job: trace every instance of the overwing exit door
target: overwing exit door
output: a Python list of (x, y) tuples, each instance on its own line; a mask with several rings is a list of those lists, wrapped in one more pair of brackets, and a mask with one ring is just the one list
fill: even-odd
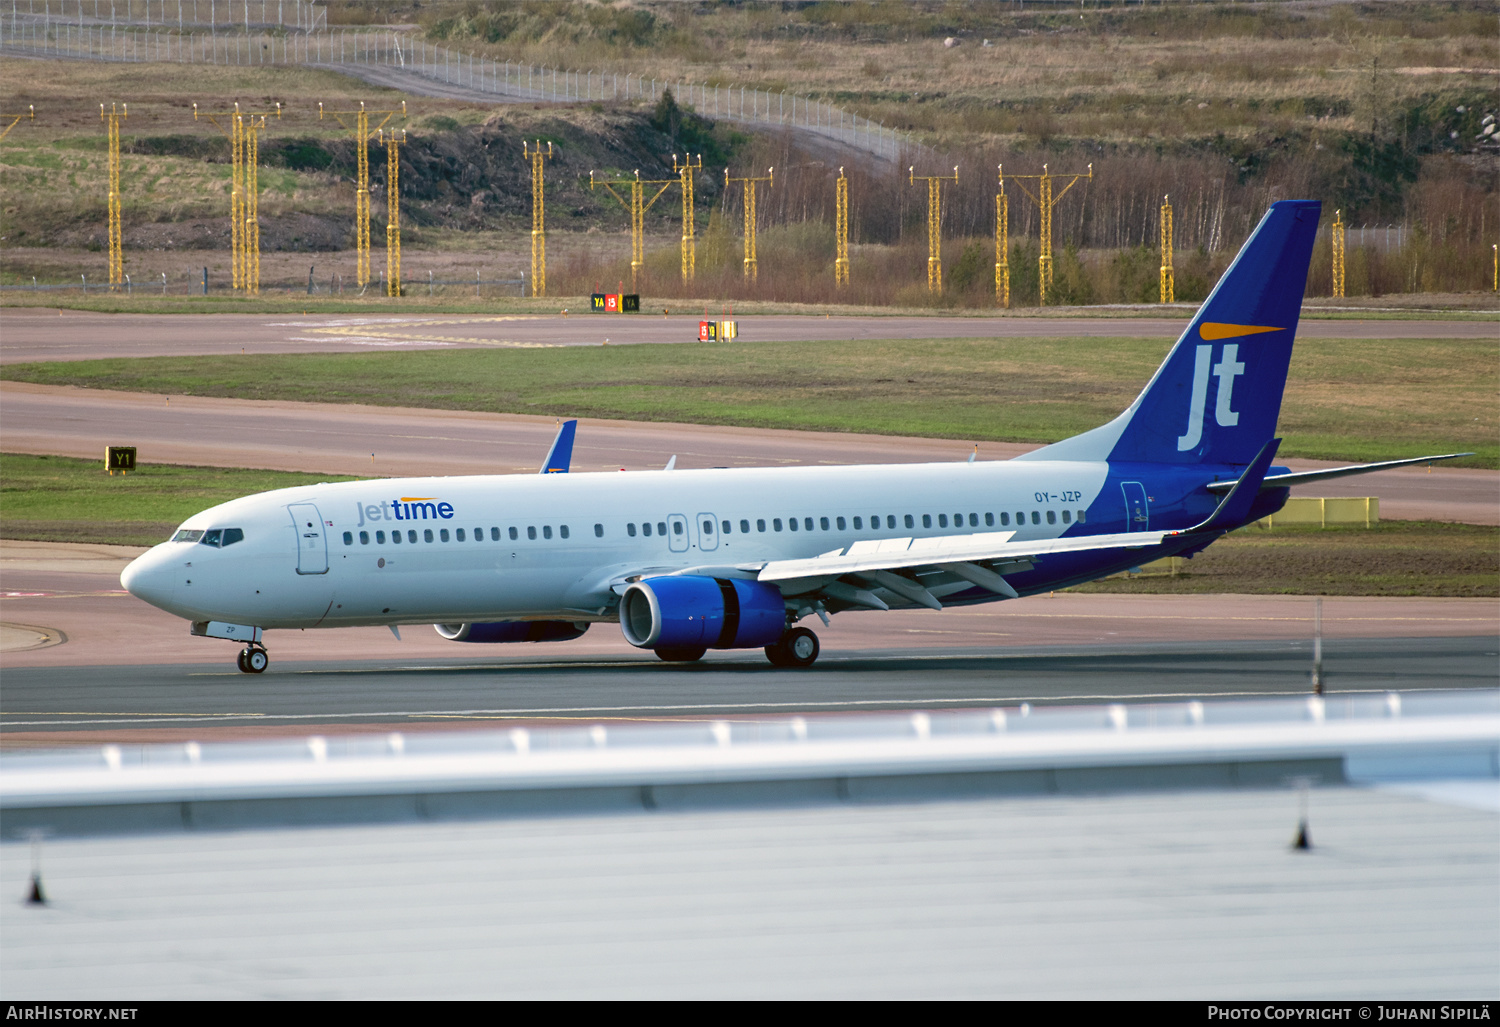
[(718, 531), (716, 518), (713, 513), (700, 513), (697, 518), (699, 550), (710, 551), (716, 549), (718, 544)]
[(325, 525), (316, 506), (312, 504), (293, 504), (288, 507), (296, 532), (298, 551), (297, 574), (312, 575), (328, 573), (328, 565)]

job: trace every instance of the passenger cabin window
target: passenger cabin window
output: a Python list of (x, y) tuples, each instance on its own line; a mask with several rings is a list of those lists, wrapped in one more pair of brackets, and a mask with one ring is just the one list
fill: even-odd
[(602, 538), (604, 534), (604, 529), (602, 523), (596, 523), (594, 526), (594, 532), (596, 537)]
[(986, 526), (994, 526), (995, 522), (995, 516), (993, 512), (987, 512), (985, 515), (985, 522)]
[(1031, 511), (1031, 523), (1035, 525), (1036, 524), (1040, 524), (1040, 514), (1036, 511)]
[(673, 522), (673, 532), (678, 535), (682, 535), (684, 531), (684, 526), (681, 521)]
[(702, 523), (702, 531), (704, 535), (711, 536), (714, 532), (714, 524), (712, 520), (705, 519)]
[[(657, 522), (657, 530), (659, 535), (664, 537), (667, 533), (666, 522)], [(680, 531), (680, 524), (679, 529)]]
[(385, 544), (386, 540), (385, 532), (382, 530), (378, 530), (375, 535), (376, 539), (376, 543), (381, 545)]
[(1056, 511), (1050, 510), (1046, 511), (1047, 524), (1057, 524), (1057, 518)]
[(553, 534), (553, 528), (549, 525), (545, 525), (542, 529), (543, 538), (550, 540)]
[(368, 531), (363, 530), (359, 532), (360, 545), (368, 545), (370, 542), (370, 537)]
[(635, 537), (637, 533), (635, 523), (628, 523), (626, 527), (627, 535), (630, 537)]
[(466, 541), (466, 536), (465, 529), (459, 528), (455, 530), (455, 540), (459, 542)]
[(819, 525), (822, 530), (826, 531), (830, 529), (830, 522), (828, 517), (821, 517), (819, 521)]
[(400, 544), (402, 541), (402, 536), (400, 531), (393, 531), (391, 534), (391, 538), (392, 544)]
[(501, 533), (499, 527), (490, 527), (490, 536), (492, 541), (497, 541), (501, 540)]
[(948, 528), (948, 519), (946, 514), (939, 514), (938, 519), (938, 524), (940, 528)]
[(1007, 512), (1001, 512), (1000, 517), (1000, 526), (1009, 526), (1010, 522), (1010, 514)]
[(413, 544), (417, 543), (417, 534), (416, 530), (412, 529), (407, 531), (407, 537), (408, 543)]
[(537, 540), (537, 530), (535, 526), (528, 526), (527, 531), (528, 540)]
[(519, 537), (517, 527), (511, 526), (508, 530), (509, 539), (513, 541), (517, 540)]
[(651, 537), (652, 533), (652, 526), (650, 522), (642, 522), (642, 535), (645, 537)]
[(922, 528), (932, 528), (932, 517), (929, 513), (922, 515)]
[[(748, 519), (742, 519), (740, 522), (740, 532), (747, 535), (750, 531), (750, 527)], [(764, 525), (761, 521), (761, 530), (764, 530)]]
[(448, 529), (444, 528), (439, 530), (440, 541), (447, 543), (450, 539), (450, 535)]
[(353, 543), (353, 533), (350, 531), (344, 531), (342, 534), (344, 544), (350, 547)]
[(904, 518), (905, 527), (909, 529), (915, 527), (915, 523), (913, 515), (907, 514)]
[(780, 518), (773, 518), (772, 524), (774, 532), (779, 532), (783, 530), (783, 524)]
[(793, 517), (788, 519), (788, 526), (791, 531), (795, 531), (799, 530), (798, 518)]
[(764, 519), (757, 519), (756, 523), (757, 531), (762, 533), (766, 531), (766, 523)]
[(431, 544), (434, 540), (433, 530), (429, 528), (423, 530), (424, 541)]
[(1085, 510), (1078, 510), (1076, 514), (1076, 523), (1085, 523), (1086, 519)]
[(1062, 522), (1065, 524), (1070, 523), (1071, 519), (1071, 513), (1067, 510), (1061, 511)]
[(840, 516), (836, 519), (836, 528), (841, 531), (846, 529), (846, 522), (844, 517)]
[(861, 516), (854, 516), (852, 522), (854, 530), (862, 530), (863, 526)]

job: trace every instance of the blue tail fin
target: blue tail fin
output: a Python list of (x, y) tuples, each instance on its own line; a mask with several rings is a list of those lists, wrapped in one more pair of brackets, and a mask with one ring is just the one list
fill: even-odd
[(1272, 206), (1147, 386), (1128, 410), (1105, 426), (1027, 455), (1031, 459), (1103, 459), (1129, 462), (1247, 464), (1252, 461), (1275, 432), (1321, 207), (1318, 201), (1280, 201)]

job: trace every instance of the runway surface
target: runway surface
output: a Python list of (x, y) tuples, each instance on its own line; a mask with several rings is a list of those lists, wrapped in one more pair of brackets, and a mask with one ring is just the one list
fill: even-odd
[[(598, 624), (577, 641), (541, 645), (471, 646), (444, 641), (427, 625), (405, 626), (399, 643), (384, 627), (268, 633), (272, 667), (262, 676), (243, 675), (233, 667), (234, 643), (190, 637), (184, 622), (121, 591), (117, 572), (137, 549), (0, 542), (0, 617), (8, 626), (0, 706), (0, 739), (6, 746), (249, 735), (262, 732), (368, 730), (374, 725), (402, 724), (402, 730), (467, 728), (488, 720), (748, 715), (938, 706), (1165, 699), (1306, 692), (1311, 668), (1314, 599), (1298, 596), (1142, 596), (1058, 594), (965, 609), (839, 615), (827, 629), (816, 625), (824, 653), (811, 672), (774, 670), (758, 651), (715, 652), (696, 665), (667, 665), (625, 643), (616, 624)], [(1500, 609), (1492, 600), (1332, 598), (1322, 600), (1328, 690), (1500, 686)]]
[[(444, 475), (536, 472), (556, 431), (556, 418), (403, 408), (166, 396), (0, 382), (4, 450), (99, 459), (106, 445), (135, 445), (143, 464), (231, 465), (361, 476)], [(658, 469), (674, 454), (679, 468), (916, 462), (966, 459), (973, 446), (965, 441), (656, 423), (589, 420), (581, 422), (572, 461), (575, 471)], [(1294, 490), (1294, 496), (1379, 496), (1385, 519), (1430, 519), (1483, 524), (1500, 524), (1500, 471), (1436, 467), (1397, 470), (1318, 483)], [(986, 442), (980, 445), (979, 459), (1006, 459), (1036, 447), (1029, 445)], [(1285, 460), (1294, 471), (1338, 465), (1330, 461)]]
[[(136, 732), (143, 728), (189, 728), (192, 738), (232, 736), (249, 726), (329, 732), (376, 725), (478, 727), (493, 723), (582, 717), (594, 721), (650, 719), (683, 715), (725, 717), (772, 714), (1117, 701), (1140, 702), (1309, 693), (1311, 642), (1179, 642), (1093, 646), (829, 650), (810, 671), (792, 672), (771, 668), (758, 651), (718, 653), (698, 665), (667, 666), (645, 652), (583, 658), (528, 652), (443, 660), (291, 661), (252, 678), (226, 662), (89, 668), (39, 667), (7, 670), (0, 725), (8, 744), (45, 732)], [(1500, 647), (1494, 637), (1412, 638), (1344, 638), (1324, 643), (1326, 692), (1497, 687)]]
[[(606, 315), (575, 311), (568, 316), (494, 315), (347, 316), (333, 315), (138, 315), (49, 310), (7, 310), (0, 314), (0, 363), (171, 355), (322, 352), (365, 352), (375, 349), (584, 346), (696, 342), (701, 309), (682, 308), (677, 314)], [(727, 315), (711, 309), (708, 318), (735, 317), (741, 342), (935, 338), (1098, 337), (1149, 337), (1172, 341), (1185, 329), (1189, 317), (1029, 316), (944, 317), (827, 317), (775, 315)], [(1494, 340), (1495, 320), (1302, 320), (1298, 330), (1303, 338), (1375, 339), (1426, 338)]]

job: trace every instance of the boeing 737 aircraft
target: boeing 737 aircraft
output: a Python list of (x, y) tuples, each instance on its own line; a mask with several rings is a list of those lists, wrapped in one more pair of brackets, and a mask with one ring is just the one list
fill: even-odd
[[(1117, 418), (1098, 428), (1008, 461), (919, 464), (384, 479), (297, 487), (250, 496), (204, 510), (126, 568), (120, 580), (129, 593), (191, 622), (191, 634), (240, 642), (239, 667), (258, 674), (269, 664), (263, 632), (275, 629), (430, 623), (455, 643), (541, 642), (577, 638), (595, 622), (618, 621), (627, 641), (668, 661), (697, 661), (709, 649), (763, 648), (773, 665), (808, 668), (820, 653), (817, 636), (798, 622), (845, 612), (987, 603), (1068, 587), (1171, 555), (1191, 557), (1226, 533), (1281, 509), (1292, 485), (1461, 454), (1297, 473), (1271, 466), (1280, 440), (1274, 436), (1320, 211), (1316, 201), (1283, 201), (1273, 205), (1139, 397)], [(566, 471), (572, 425), (557, 441), (543, 470)]]

